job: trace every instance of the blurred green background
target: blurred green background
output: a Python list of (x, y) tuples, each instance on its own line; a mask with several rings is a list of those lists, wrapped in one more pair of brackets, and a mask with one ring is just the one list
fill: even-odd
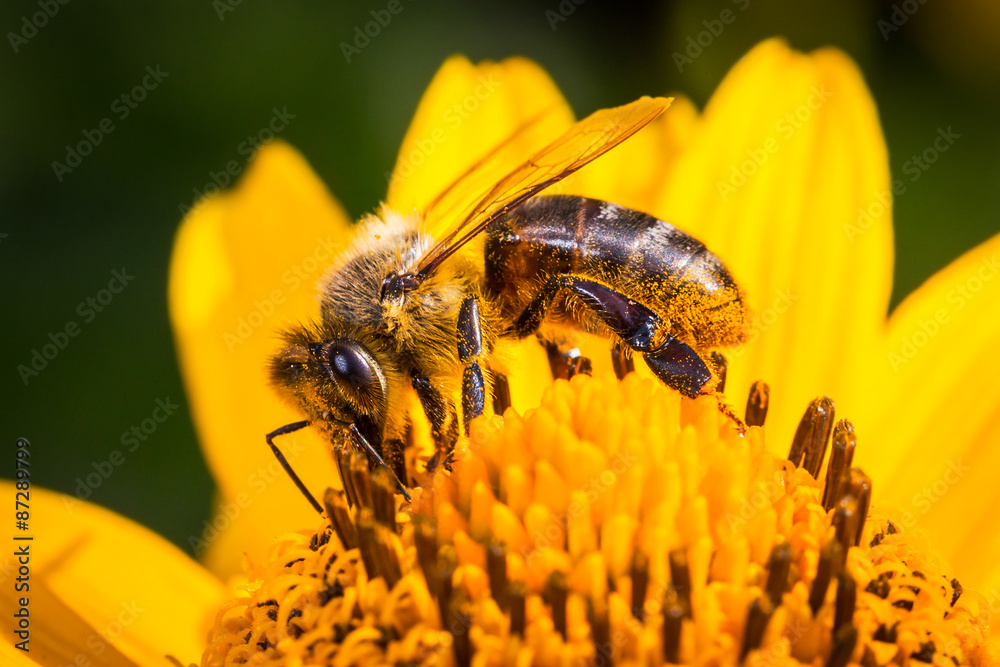
[[(548, 69), (579, 115), (646, 95), (684, 91), (701, 106), (729, 67), (755, 43), (782, 34), (799, 50), (835, 44), (857, 60), (878, 103), (894, 178), (907, 178), (908, 191), (897, 200), (894, 305), (936, 270), (1000, 229), (1000, 13), (994, 0), (864, 2), (860, 1), (728, 0), (628, 3), (585, 1), (442, 3), (429, 0), (400, 0), (402, 10), (348, 63), (342, 48), (388, 1), (255, 3), (236, 0), (113, 3), (16, 0), (2, 3), (0, 26), (6, 36), (0, 48), (0, 299), (3, 325), (0, 329), (0, 440), (9, 453), (19, 435), (32, 440), (35, 483), (69, 493), (120, 445), (122, 434), (151, 416), (159, 398), (180, 405), (89, 497), (157, 530), (187, 549), (187, 535), (199, 534), (214, 490), (199, 453), (177, 366), (166, 310), (167, 261), (181, 212), (230, 160), (247, 161), (241, 143), (268, 124), (276, 107), (294, 115), (280, 137), (300, 149), (353, 217), (374, 208), (383, 194), (398, 145), (425, 85), (446, 56), (459, 51), (478, 61), (522, 53)], [(27, 386), (17, 369), (72, 320), (82, 329)], [(903, 169), (910, 157), (930, 147), (939, 129), (950, 127), (962, 137), (912, 184)], [(57, 174), (52, 166), (107, 117), (115, 127), (73, 170)], [(674, 59), (727, 8), (737, 17), (690, 63), (679, 69)], [(79, 305), (106, 288), (114, 270), (124, 268), (135, 279), (98, 314)], [(147, 79), (147, 66), (168, 74), (133, 109), (115, 100)], [(3, 464), (0, 475), (12, 476), (12, 465)]]

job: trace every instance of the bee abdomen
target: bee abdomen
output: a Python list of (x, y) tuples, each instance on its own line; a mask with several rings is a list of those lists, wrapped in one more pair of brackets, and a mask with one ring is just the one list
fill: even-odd
[(528, 305), (536, 288), (554, 275), (568, 274), (592, 278), (649, 307), (671, 322), (671, 333), (701, 346), (729, 345), (741, 341), (746, 315), (741, 293), (727, 268), (700, 241), (668, 223), (647, 214), (607, 202), (580, 197), (555, 195), (533, 197), (489, 229), (485, 250), (487, 290), (498, 297), (505, 319), (514, 320)]

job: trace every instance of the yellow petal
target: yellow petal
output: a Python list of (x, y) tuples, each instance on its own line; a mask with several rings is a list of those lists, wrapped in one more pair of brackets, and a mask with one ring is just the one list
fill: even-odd
[[(349, 219), (299, 154), (284, 144), (275, 143), (262, 148), (236, 190), (203, 201), (187, 216), (177, 235), (170, 271), (169, 304), (189, 401), (206, 458), (220, 488), (220, 515), (194, 545), (201, 556), (207, 546), (209, 567), (222, 576), (239, 573), (241, 552), (258, 553), (280, 527), (312, 522), (316, 515), (280, 469), (263, 440), (266, 433), (302, 417), (279, 401), (267, 383), (267, 360), (280, 346), (275, 333), (284, 325), (319, 315), (316, 284), (331, 260), (339, 253), (349, 232)], [(307, 430), (278, 439), (289, 460), (315, 494), (336, 482), (335, 468), (320, 437)]]
[[(30, 655), (23, 656), (40, 665), (70, 665), (82, 654), (95, 665), (169, 665), (164, 656), (169, 654), (186, 663), (199, 661), (210, 626), (227, 593), (221, 582), (164, 539), (119, 515), (71, 497), (34, 487), (30, 491), (31, 524), (30, 541), (15, 541), (2, 561), (6, 580), (0, 588), (0, 623), (7, 646), (14, 642), (19, 596), (30, 597)], [(20, 564), (15, 551), (26, 546), (29, 551), (29, 591), (18, 593), (13, 588)], [(14, 498), (14, 483), (0, 482), (0, 491), (8, 498)], [(4, 664), (33, 664), (29, 662), (7, 662), (11, 654), (0, 653)]]
[(547, 142), (555, 138), (571, 124), (572, 115), (564, 99), (546, 73), (534, 63), (522, 58), (512, 58), (499, 63), (485, 62), (475, 66), (462, 56), (454, 56), (445, 62), (425, 92), (403, 141), (390, 184), (387, 202), (390, 207), (405, 213), (414, 209), (421, 210), (477, 162), (531, 121), (538, 120), (530, 129), (506, 145), (504, 153), (476, 178), (464, 184), (470, 190), (469, 195), (480, 194)]
[(877, 483), (887, 480), (875, 493), (881, 502), (904, 510), (903, 519), (919, 524), (965, 579), (961, 583), (986, 591), (1000, 591), (1000, 520), (995, 509), (1000, 505), (1000, 485), (995, 481), (1000, 465), (1000, 356), (996, 351), (1000, 334), (1000, 235), (963, 255), (911, 294), (892, 315), (878, 368), (888, 374), (879, 401), (882, 416), (867, 433), (859, 433), (858, 458)]
[[(772, 388), (769, 418), (770, 449), (785, 450), (799, 417), (810, 399), (825, 394), (836, 397), (839, 414), (850, 416), (863, 428), (870, 418), (864, 410), (864, 395), (856, 389), (869, 372), (890, 296), (892, 261), (891, 216), (888, 203), (889, 175), (886, 152), (874, 104), (855, 65), (840, 52), (825, 49), (806, 56), (793, 51), (779, 40), (768, 40), (755, 48), (731, 70), (709, 103), (694, 136), (669, 173), (656, 213), (693, 234), (721, 257), (744, 288), (754, 317), (748, 344), (726, 352), (730, 362), (728, 392), (740, 406), (752, 381), (763, 378)], [(871, 212), (871, 218), (859, 217), (859, 208)]]

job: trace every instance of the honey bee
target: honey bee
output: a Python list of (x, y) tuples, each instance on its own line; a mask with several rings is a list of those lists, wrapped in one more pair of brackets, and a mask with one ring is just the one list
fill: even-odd
[[(361, 220), (354, 241), (321, 280), (321, 317), (283, 332), (284, 348), (271, 358), (271, 380), (280, 395), (307, 418), (270, 433), (266, 439), (300, 489), (322, 511), (281, 457), (272, 438), (311, 425), (338, 447), (351, 443), (367, 452), (371, 464), (386, 466), (395, 474), (400, 492), (406, 494), (404, 452), (407, 394), (414, 391), (429, 421), (437, 450), (427, 467), (446, 462), (461, 429), (486, 410), (489, 396), (499, 412), (510, 402), (506, 378), (490, 368), (492, 351), (499, 340), (533, 336), (550, 324), (601, 333), (614, 341), (615, 368), (621, 376), (631, 368), (631, 353), (639, 353), (659, 380), (690, 398), (718, 389), (723, 360), (712, 351), (744, 341), (748, 316), (742, 292), (720, 259), (690, 235), (655, 217), (608, 202), (574, 196), (541, 194), (544, 190), (620, 144), (658, 116), (670, 104), (668, 99), (644, 97), (630, 104), (597, 112), (582, 120), (478, 196), (464, 202), (454, 184), (417, 214), (405, 215), (385, 207)], [(454, 216), (452, 230), (436, 241), (425, 230), (429, 219)], [(556, 376), (581, 361), (551, 349)], [(459, 181), (481, 177), (497, 149), (474, 165)], [(482, 242), (482, 255), (473, 259), (458, 251), (475, 239)], [(453, 399), (460, 394), (461, 417)]]

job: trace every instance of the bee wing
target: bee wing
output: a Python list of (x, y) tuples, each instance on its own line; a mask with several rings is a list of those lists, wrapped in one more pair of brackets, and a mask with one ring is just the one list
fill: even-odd
[[(561, 136), (546, 146), (487, 190), (485, 194), (467, 203), (457, 225), (423, 257), (416, 270), (418, 276), (424, 277), (432, 272), (447, 258), (481, 232), (491, 223), (506, 214), (526, 200), (568, 176), (621, 143), (654, 119), (668, 107), (672, 99), (644, 97), (627, 105), (598, 111), (575, 124)], [(462, 209), (460, 202), (452, 201), (441, 207), (448, 198), (451, 187), (430, 203), (435, 216)], [(495, 149), (471, 168), (459, 181), (476, 172), (481, 164), (500, 152), (510, 141)], [(529, 123), (525, 132), (534, 124)]]

